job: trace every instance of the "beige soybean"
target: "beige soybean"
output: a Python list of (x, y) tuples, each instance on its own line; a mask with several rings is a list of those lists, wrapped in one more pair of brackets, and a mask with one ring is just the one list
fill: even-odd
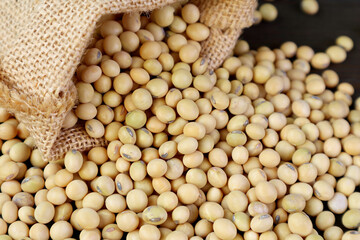
[(324, 239), (330, 240), (335, 239), (341, 239), (342, 235), (343, 235), (343, 231), (340, 227), (336, 226), (334, 226), (327, 228), (324, 232)]
[(94, 118), (96, 116), (97, 112), (96, 107), (91, 103), (89, 103), (79, 104), (75, 111), (76, 116), (81, 119), (84, 120), (90, 120)]
[(257, 198), (262, 202), (265, 203), (271, 203), (275, 201), (277, 197), (277, 193), (276, 189), (274, 185), (266, 181), (261, 181), (263, 182), (258, 183), (255, 188)]
[(359, 204), (360, 203), (356, 201), (359, 199), (360, 195), (360, 193), (356, 192), (352, 193), (348, 198), (348, 201), (349, 209), (359, 208), (357, 207)]
[(200, 13), (199, 10), (196, 5), (192, 4), (187, 4), (183, 6), (181, 10), (181, 15), (184, 21), (189, 24), (194, 23), (198, 21), (200, 17)]
[(101, 67), (102, 71), (106, 76), (110, 77), (114, 77), (118, 75), (119, 75), (120, 71), (120, 67), (116, 61), (109, 59), (110, 60), (106, 60), (102, 62), (101, 63)]
[(124, 29), (129, 30), (135, 32), (139, 30), (141, 26), (140, 15), (139, 13), (134, 12), (132, 13), (128, 13), (123, 15), (122, 20), (122, 25)]
[(77, 172), (81, 169), (83, 162), (83, 157), (81, 153), (75, 150), (71, 150), (65, 155), (64, 162), (65, 167), (69, 172), (73, 173)]
[(357, 227), (358, 227), (359, 223), (359, 217), (360, 213), (359, 209), (352, 209), (347, 211), (346, 211), (342, 217), (342, 223), (345, 227), (349, 229), (353, 229)]
[(185, 124), (183, 131), (185, 136), (189, 137), (193, 137), (197, 139), (198, 140), (202, 139), (205, 135), (206, 131), (205, 126), (200, 123), (192, 122)]
[(271, 216), (268, 214), (259, 214), (255, 216), (254, 217), (251, 221), (250, 226), (253, 231), (258, 233), (262, 233), (267, 231), (270, 230), (273, 224), (273, 220)]
[(121, 42), (122, 48), (125, 51), (129, 53), (134, 52), (139, 46), (140, 40), (137, 34), (131, 31), (125, 31), (121, 33), (119, 37)]
[(237, 231), (236, 227), (235, 226), (230, 220), (224, 218), (220, 218), (216, 220), (215, 219), (213, 226), (214, 231), (217, 237), (218, 237), (222, 239), (234, 239), (236, 235)]
[(185, 177), (187, 183), (191, 183), (195, 185), (200, 188), (204, 187), (205, 186), (207, 182), (207, 178), (206, 174), (203, 170), (195, 168), (194, 168), (192, 169), (191, 169), (187, 172)]
[(279, 179), (283, 181), (287, 184), (291, 184), (295, 183), (298, 177), (298, 172), (295, 166), (290, 163), (286, 163), (281, 165), (280, 166), (277, 171), (277, 172)]
[(159, 225), (165, 222), (168, 216), (167, 217), (167, 213), (165, 209), (159, 206), (150, 206), (146, 208), (145, 208), (143, 212), (142, 213), (142, 218), (146, 223), (154, 225)]
[(207, 39), (210, 33), (210, 32), (209, 28), (205, 25), (201, 23), (191, 23), (193, 24), (189, 24), (186, 30), (186, 32), (187, 36), (191, 39), (199, 42), (204, 40)]
[(178, 16), (174, 16), (174, 18), (172, 22), (169, 27), (170, 30), (176, 33), (183, 33), (186, 29), (187, 25), (185, 21), (183, 20), (184, 19)]
[(109, 35), (104, 38), (103, 43), (104, 52), (108, 55), (110, 56), (114, 55), (114, 53), (121, 51), (122, 47), (121, 41), (120, 40), (118, 36), (113, 35)]
[(104, 203), (104, 197), (100, 194), (96, 192), (92, 192), (88, 194), (82, 199), (82, 207), (88, 207), (94, 209), (95, 211), (99, 210), (103, 207)]
[(161, 235), (160, 231), (156, 226), (145, 224), (147, 225), (142, 225), (139, 230), (139, 234), (140, 238), (145, 240), (156, 239), (160, 239), (160, 235)]
[(280, 46), (280, 50), (282, 50), (284, 54), (287, 58), (291, 58), (296, 55), (297, 50), (297, 46), (294, 42), (288, 41), (284, 43)]
[(159, 148), (159, 154), (161, 158), (166, 159), (172, 159), (170, 158), (174, 157), (177, 152), (177, 143), (174, 141), (166, 141), (168, 142), (164, 142)]
[(346, 58), (346, 51), (342, 47), (334, 45), (335, 46), (330, 46), (328, 49), (327, 47), (326, 54), (329, 56), (332, 63), (342, 63)]
[(62, 128), (66, 129), (69, 128), (73, 127), (76, 123), (77, 123), (78, 119), (73, 110), (71, 112), (70, 110), (68, 114), (67, 114), (63, 123)]
[(22, 143), (21, 142), (13, 145), (10, 149), (9, 155), (12, 160), (16, 162), (23, 162), (27, 160), (30, 156), (31, 152), (30, 147), (24, 143)]
[(35, 223), (37, 224), (32, 225), (29, 230), (29, 234), (30, 238), (37, 239), (49, 239), (50, 235), (49, 230), (46, 225), (39, 223)]
[(185, 204), (191, 204), (195, 202), (198, 199), (199, 195), (199, 191), (198, 187), (193, 184), (192, 184), (188, 183), (190, 184), (185, 184), (181, 185), (177, 191), (177, 195), (179, 199), (179, 201)]
[(251, 123), (246, 126), (246, 132), (249, 137), (255, 140), (259, 140), (263, 138), (265, 135), (265, 131), (263, 127), (259, 124), (255, 123)]
[(166, 127), (167, 125), (159, 120), (156, 116), (152, 116), (148, 121), (147, 120), (146, 127), (150, 132), (155, 133), (159, 133), (163, 131)]
[(161, 53), (161, 48), (160, 44), (154, 41), (148, 41), (144, 43), (143, 43), (139, 51), (141, 57), (145, 60), (150, 59), (154, 59), (159, 57)]
[(347, 51), (351, 51), (354, 45), (353, 41), (350, 37), (343, 35), (336, 38), (336, 44), (342, 47)]
[(289, 213), (298, 212), (300, 212), (304, 210), (306, 204), (305, 200), (303, 196), (299, 194), (288, 194), (283, 198), (281, 202), (282, 206), (283, 209)]
[(100, 218), (98, 213), (94, 210), (90, 208), (80, 208), (76, 216), (76, 220), (80, 227), (84, 229), (88, 229), (88, 230), (96, 228), (99, 224), (100, 222)]
[(160, 159), (152, 159), (147, 165), (147, 173), (152, 177), (159, 177), (163, 176), (166, 173), (167, 169), (167, 165), (165, 161)]
[(227, 178), (226, 174), (221, 168), (215, 167), (211, 167), (207, 172), (208, 181), (212, 186), (216, 187), (221, 188), (225, 186), (227, 182)]
[(56, 239), (70, 238), (73, 234), (73, 229), (70, 223), (69, 223), (65, 221), (58, 221), (51, 226), (50, 231), (50, 237), (55, 240)]
[(181, 60), (182, 61), (186, 63), (194, 63), (199, 57), (199, 53), (194, 45), (190, 44), (185, 44), (187, 45), (182, 46), (179, 51), (179, 57)]
[(102, 73), (102, 71), (100, 67), (96, 65), (91, 65), (87, 67), (81, 72), (81, 80), (86, 83), (92, 83), (96, 81), (101, 77)]
[(28, 193), (24, 192), (19, 192), (13, 196), (12, 200), (18, 207), (29, 206), (33, 206), (34, 204), (34, 199), (32, 195)]
[(112, 20), (107, 20), (102, 24), (100, 28), (100, 32), (103, 37), (106, 37), (108, 35), (119, 35), (123, 30), (123, 28), (121, 24), (116, 21)]
[(146, 85), (146, 87), (150, 92), (153, 97), (156, 98), (164, 97), (167, 94), (168, 90), (168, 86), (165, 80), (158, 78), (157, 78), (150, 80)]
[(2, 183), (1, 187), (1, 191), (4, 193), (8, 194), (9, 196), (13, 196), (20, 192), (21, 192), (21, 188), (20, 183), (15, 180), (10, 180), (12, 181), (9, 181)]
[(122, 235), (123, 237), (123, 232), (120, 230), (116, 224), (109, 224), (105, 226), (102, 231), (102, 237), (108, 239), (121, 239)]
[(228, 163), (228, 159), (226, 154), (225, 151), (219, 148), (214, 148), (214, 149), (210, 151), (208, 157), (211, 164), (216, 167), (225, 167)]
[(137, 213), (138, 212), (140, 212), (144, 210), (148, 203), (148, 199), (146, 195), (143, 190), (138, 189), (134, 189), (130, 191), (129, 191), (126, 197), (126, 202), (129, 209)]
[(309, 15), (315, 15), (319, 10), (319, 5), (317, 1), (315, 0), (302, 0), (301, 3), (301, 8), (303, 12)]
[[(55, 178), (55, 184), (60, 187), (66, 187), (73, 179), (74, 175), (67, 170), (66, 169), (62, 169), (57, 172), (56, 171)], [(23, 182), (25, 180), (24, 178)]]
[(310, 235), (311, 232), (313, 227), (312, 223), (309, 217), (303, 213), (299, 212), (300, 213), (291, 213), (289, 216), (288, 221), (288, 225), (291, 232), (298, 234), (303, 237)]
[(326, 53), (320, 52), (318, 53), (316, 53), (311, 60), (311, 65), (316, 69), (323, 69), (327, 68), (330, 64), (331, 59), (330, 58)]
[(337, 191), (342, 193), (347, 196), (351, 195), (354, 192), (355, 188), (355, 184), (353, 180), (347, 177), (343, 177), (338, 180), (336, 184), (336, 189)]
[(49, 190), (47, 194), (47, 198), (49, 202), (55, 205), (59, 205), (64, 204), (67, 199), (67, 195), (66, 197), (65, 190), (63, 188), (57, 187), (53, 187), (53, 188)]
[(275, 151), (271, 149), (265, 149), (260, 153), (259, 158), (259, 159), (262, 165), (266, 167), (276, 167), (280, 162), (280, 155)]
[(9, 160), (8, 161), (1, 165), (0, 172), (0, 180), (4, 181), (8, 181), (13, 179), (16, 177), (20, 170), (18, 165), (14, 162)]
[(226, 194), (226, 199), (227, 205), (230, 211), (234, 213), (237, 212), (246, 210), (248, 204), (248, 200), (246, 196), (243, 192), (234, 190), (236, 191), (231, 191), (227, 196)]
[(67, 185), (65, 190), (66, 192), (67, 197), (72, 200), (80, 200), (87, 194), (88, 190), (88, 188), (85, 182), (81, 180), (73, 180)]
[(9, 199), (8, 201), (4, 201), (4, 202), (2, 205), (2, 210), (1, 208), (2, 215), (2, 219), (7, 223), (12, 223), (16, 221), (18, 217), (18, 208), (16, 204)]
[(188, 207), (184, 206), (177, 206), (172, 212), (172, 219), (175, 223), (180, 224), (187, 222), (190, 216), (190, 211)]
[(35, 175), (23, 179), (21, 183), (21, 189), (25, 192), (31, 193), (35, 193), (44, 187), (45, 181), (44, 183), (44, 179), (40, 176)]
[(50, 222), (54, 217), (55, 213), (55, 209), (53, 205), (49, 202), (45, 201), (43, 202), (42, 202), (36, 207), (34, 212), (34, 216), (37, 222), (45, 224)]
[(54, 222), (60, 221), (64, 220), (65, 221), (69, 220), (73, 211), (73, 208), (70, 203), (65, 203), (61, 205), (55, 207), (55, 211)]
[(97, 118), (102, 124), (106, 125), (110, 124), (114, 120), (115, 114), (112, 108), (108, 106), (104, 105), (101, 105), (97, 107)]
[(326, 201), (330, 200), (334, 195), (334, 190), (330, 184), (323, 180), (319, 180), (321, 181), (316, 181), (313, 186), (314, 191), (314, 195), (321, 200)]
[(10, 224), (8, 228), (8, 232), (9, 236), (13, 238), (14, 239), (25, 239), (29, 234), (29, 227), (24, 223), (20, 221), (16, 221), (16, 222)]
[(273, 21), (277, 18), (278, 14), (278, 12), (276, 8), (273, 4), (267, 3), (266, 4), (262, 4), (259, 9), (260, 13), (261, 13), (262, 17), (264, 20), (269, 22)]
[(177, 207), (178, 203), (178, 199), (176, 194), (174, 192), (170, 192), (170, 191), (168, 192), (164, 192), (160, 194), (156, 200), (156, 204), (159, 206), (163, 207), (168, 212), (173, 210)]
[[(108, 196), (112, 194), (115, 190), (115, 186), (114, 181), (111, 177), (107, 176), (101, 176), (99, 177), (98, 177), (93, 180), (92, 180), (91, 184), (90, 184), (93, 191), (97, 191), (99, 193), (104, 196)], [(84, 192), (86, 191), (84, 190), (83, 190)]]

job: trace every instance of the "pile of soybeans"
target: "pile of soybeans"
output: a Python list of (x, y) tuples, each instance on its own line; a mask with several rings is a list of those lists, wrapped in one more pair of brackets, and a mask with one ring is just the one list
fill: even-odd
[[(77, 123), (83, 125), (90, 136), (96, 138), (104, 137), (109, 143), (107, 147), (96, 147), (85, 153), (74, 150), (68, 152), (63, 160), (48, 163), (44, 161), (25, 127), (3, 109), (0, 110), (0, 186), (0, 239), (69, 239), (186, 240), (228, 240), (232, 239), (243, 240), (360, 240), (360, 193), (356, 191), (360, 181), (360, 100), (355, 102), (355, 110), (350, 110), (354, 88), (348, 83), (339, 83), (339, 76), (333, 70), (325, 70), (330, 64), (344, 61), (353, 44), (349, 37), (342, 36), (325, 53), (315, 53), (310, 47), (288, 42), (273, 50), (265, 47), (250, 51), (248, 43), (243, 40), (238, 41), (231, 56), (226, 59), (220, 69), (208, 70), (206, 61), (200, 57), (201, 42), (209, 37), (209, 28), (199, 22), (200, 10), (193, 4), (177, 4), (153, 11), (150, 16), (133, 13), (110, 18), (102, 23), (95, 42), (87, 51), (75, 75), (79, 104), (67, 117), (63, 127), (68, 129)], [(324, 69), (321, 75), (311, 73), (311, 68)]]

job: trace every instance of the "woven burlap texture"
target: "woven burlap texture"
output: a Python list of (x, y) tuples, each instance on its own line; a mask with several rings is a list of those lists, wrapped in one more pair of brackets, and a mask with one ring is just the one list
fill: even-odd
[[(93, 139), (88, 136), (82, 127), (77, 126), (71, 129), (62, 130), (61, 126), (68, 111), (72, 109), (76, 101), (76, 90), (72, 78), (86, 48), (89, 44), (97, 23), (102, 15), (135, 11), (140, 12), (149, 11), (176, 2), (175, 0), (13, 0), (0, 0), (0, 106), (9, 110), (27, 127), (43, 155), (44, 160), (56, 160), (62, 157), (70, 149), (86, 150), (92, 147), (106, 144), (105, 139)], [(209, 40), (203, 43), (203, 54), (210, 62), (211, 69), (217, 67), (229, 53), (239, 35), (242, 28), (249, 26), (252, 20), (252, 12), (255, 6), (255, 0), (202, 0), (193, 2), (201, 8), (201, 21), (212, 27)]]
[(202, 43), (201, 55), (207, 59), (209, 63), (209, 68), (214, 69), (220, 66), (225, 58), (231, 53), (241, 33), (242, 29), (251, 26), (253, 22), (253, 14), (257, 5), (257, 0), (193, 0), (192, 2), (199, 7), (201, 14), (200, 21), (210, 27), (210, 35), (208, 39)]

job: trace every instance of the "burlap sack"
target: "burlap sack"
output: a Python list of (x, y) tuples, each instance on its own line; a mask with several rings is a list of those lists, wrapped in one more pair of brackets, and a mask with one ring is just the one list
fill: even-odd
[[(106, 144), (104, 139), (93, 139), (89, 137), (81, 126), (66, 130), (60, 129), (67, 112), (74, 107), (76, 99), (76, 90), (72, 78), (80, 59), (89, 43), (97, 22), (102, 15), (124, 12), (139, 11), (149, 11), (175, 2), (177, 0), (0, 0), (0, 106), (4, 107), (14, 114), (29, 130), (45, 160), (53, 160), (61, 158), (70, 149), (86, 150), (92, 147)], [(211, 69), (219, 66), (232, 49), (243, 28), (251, 25), (253, 12), (256, 4), (256, 0), (197, 0), (193, 2), (201, 8), (201, 21), (211, 27), (211, 33), (209, 39), (203, 43), (202, 54), (208, 59)]]

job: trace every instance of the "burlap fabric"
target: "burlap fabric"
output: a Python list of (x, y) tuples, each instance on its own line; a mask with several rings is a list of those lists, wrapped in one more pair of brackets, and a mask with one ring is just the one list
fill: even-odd
[[(83, 54), (90, 41), (101, 15), (136, 11), (140, 12), (149, 11), (177, 1), (175, 0), (0, 0), (0, 106), (4, 107), (14, 114), (27, 127), (43, 155), (44, 160), (55, 160), (61, 158), (70, 149), (86, 150), (92, 147), (106, 144), (104, 139), (93, 139), (88, 136), (82, 127), (78, 126), (67, 130), (60, 129), (67, 112), (72, 109), (76, 101), (76, 90), (72, 78)], [(208, 60), (211, 68), (218, 67), (232, 49), (243, 28), (251, 25), (253, 12), (256, 4), (256, 0), (197, 0), (193, 1), (201, 8), (201, 21), (212, 28), (209, 39), (203, 43), (202, 53)]]

